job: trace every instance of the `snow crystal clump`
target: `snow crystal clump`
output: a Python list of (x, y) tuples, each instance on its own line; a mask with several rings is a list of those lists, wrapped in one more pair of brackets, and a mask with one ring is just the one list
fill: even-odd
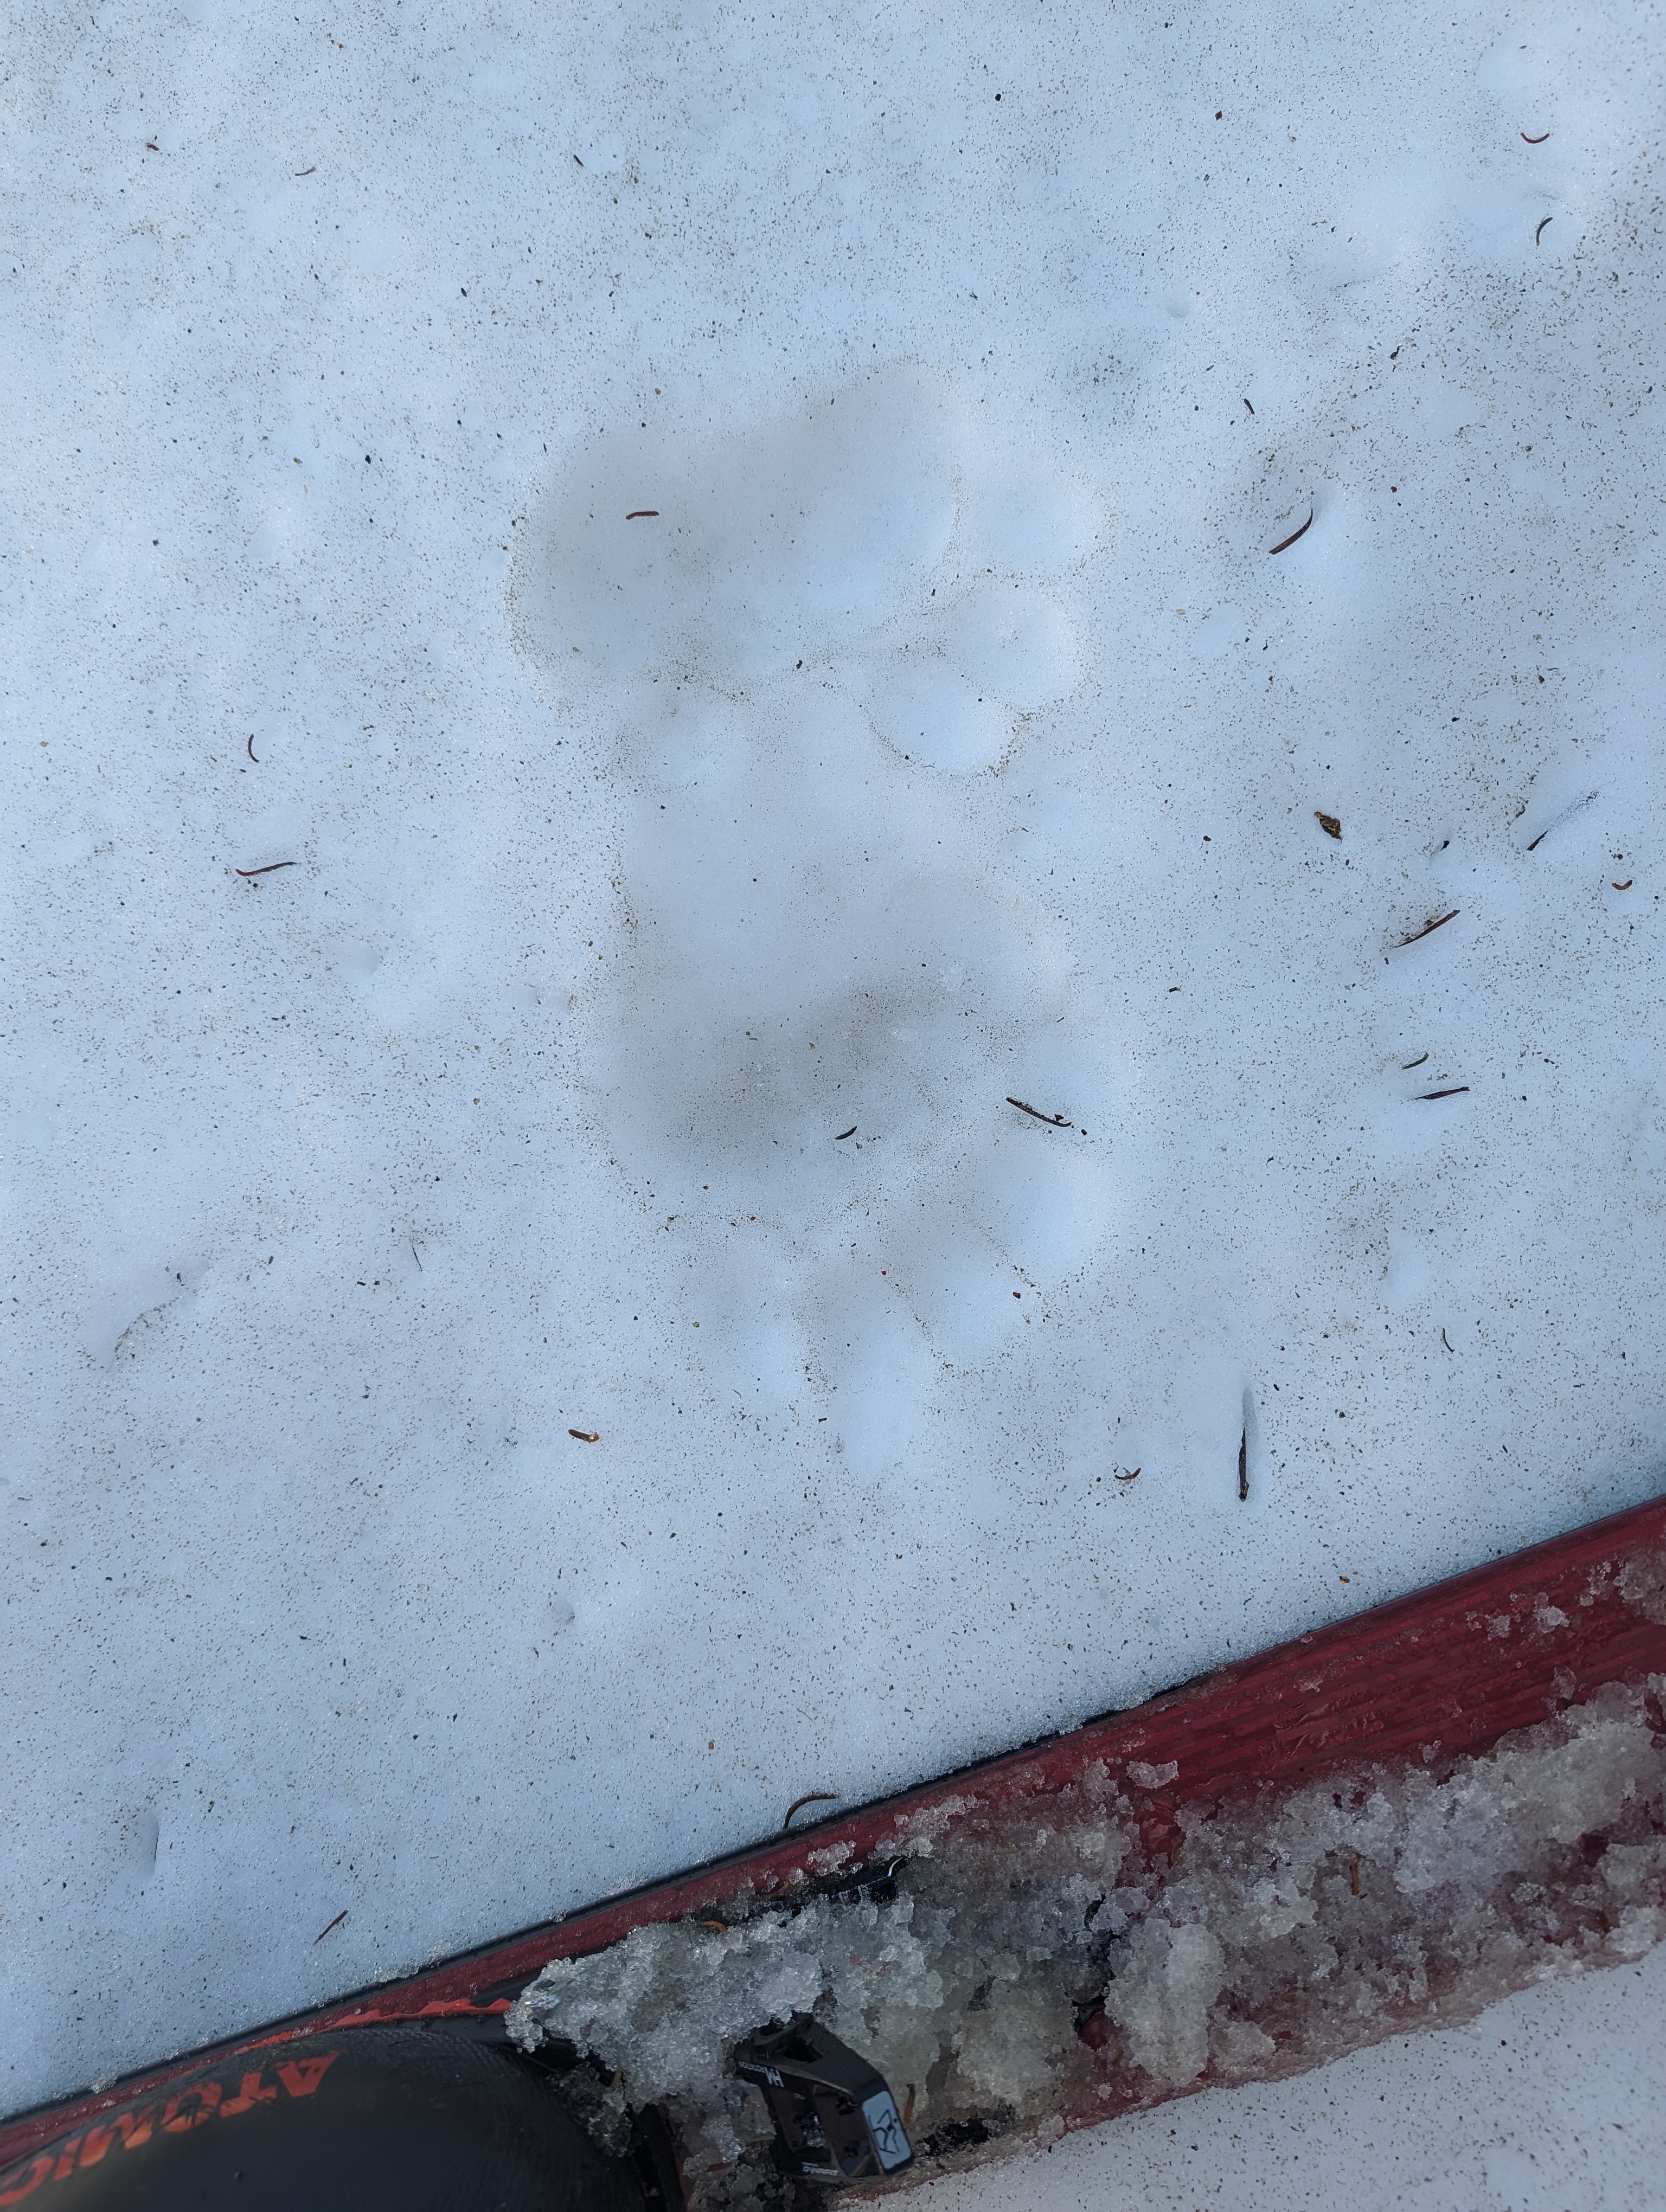
[(702, 1918), (641, 1927), (605, 1951), (551, 1963), (514, 2008), (510, 2030), (525, 2047), (571, 2054), (574, 2095), (603, 2136), (619, 2134), (629, 2108), (659, 2102), (678, 2130), (696, 2212), (774, 2201), (763, 2101), (731, 2075), (729, 2053), (764, 2021), (808, 2010), (880, 2066), (903, 2106), (922, 2166), (1203, 2085), (1287, 2075), (1419, 2024), (1453, 2024), (1533, 1980), (1638, 1957), (1666, 1933), (1666, 1732), (1660, 1724), (1664, 1677), (1639, 1690), (1612, 1686), (1556, 1718), (1505, 1737), (1489, 1753), (1421, 1768), (1361, 1770), (1275, 1797), (1177, 1808), (1181, 1842), (1166, 1863), (1142, 1852), (1134, 1801), (1104, 1768), (1037, 1806), (982, 1806), (974, 1796), (899, 1824), (896, 1882), (770, 1900), (739, 1896)]

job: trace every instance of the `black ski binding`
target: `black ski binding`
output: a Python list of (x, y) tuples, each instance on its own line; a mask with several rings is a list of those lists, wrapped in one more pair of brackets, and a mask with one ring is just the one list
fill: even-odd
[(780, 2170), (788, 2177), (840, 2184), (889, 2176), (910, 2163), (914, 2154), (889, 2086), (872, 2065), (806, 2013), (798, 2012), (783, 2026), (775, 2022), (749, 2037), (734, 2053), (735, 2072), (763, 2090), (776, 2130), (775, 2159)]

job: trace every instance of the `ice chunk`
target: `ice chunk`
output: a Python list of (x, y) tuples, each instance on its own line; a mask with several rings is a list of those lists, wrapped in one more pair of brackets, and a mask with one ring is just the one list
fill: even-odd
[(1175, 1927), (1152, 1915), (1137, 1925), (1122, 1947), (1105, 2000), (1106, 2013), (1125, 2033), (1129, 2060), (1158, 2080), (1180, 2087), (1195, 2081), (1207, 2064), (1209, 2013), (1225, 1980), (1225, 1955), (1219, 1941), (1205, 1927), (1193, 1923)]

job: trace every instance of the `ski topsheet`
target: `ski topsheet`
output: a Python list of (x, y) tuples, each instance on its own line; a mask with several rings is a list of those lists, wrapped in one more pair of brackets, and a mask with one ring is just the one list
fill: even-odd
[(204, 2067), (299, 2039), (404, 2021), (498, 2021), (510, 2038), (569, 2067), (585, 2123), (605, 2143), (650, 2103), (669, 2118), (694, 2206), (764, 2203), (777, 2191), (765, 2100), (733, 2070), (737, 2046), (770, 2021), (810, 2013), (884, 2076), (916, 2157), (888, 2186), (1206, 2086), (1281, 2076), (1420, 2023), (1452, 2023), (1530, 1980), (1638, 1956), (1666, 1932), (1666, 1498), (1324, 1629), (1087, 1726), (770, 1841), (0, 2127), (0, 2203), (70, 2138)]

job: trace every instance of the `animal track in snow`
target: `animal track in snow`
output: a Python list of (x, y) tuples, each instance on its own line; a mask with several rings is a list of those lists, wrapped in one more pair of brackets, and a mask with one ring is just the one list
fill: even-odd
[[(793, 1339), (807, 1326), (826, 1376), (848, 1376), (876, 1346), (894, 1389), (902, 1336), (920, 1334), (952, 1366), (976, 1364), (1028, 1318), (1013, 1289), (1053, 1285), (1089, 1256), (1110, 1206), (1106, 1079), (1056, 926), (1006, 878), (969, 787), (1010, 754), (1025, 720), (1077, 688), (1085, 658), (1060, 580), (1090, 556), (1102, 528), (1093, 495), (1034, 455), (1000, 447), (938, 379), (893, 368), (781, 420), (689, 445), (658, 434), (598, 437), (542, 503), (514, 580), (520, 637), (593, 732), (615, 731), (625, 803), (617, 993), (579, 1012), (581, 1076), (615, 1158), (681, 1221), (702, 1220), (703, 1315), (716, 1310), (754, 1349), (771, 1329), (782, 1380), (803, 1372)], [(1048, 1128), (1005, 1103), (1012, 1095), (1078, 1126)]]

